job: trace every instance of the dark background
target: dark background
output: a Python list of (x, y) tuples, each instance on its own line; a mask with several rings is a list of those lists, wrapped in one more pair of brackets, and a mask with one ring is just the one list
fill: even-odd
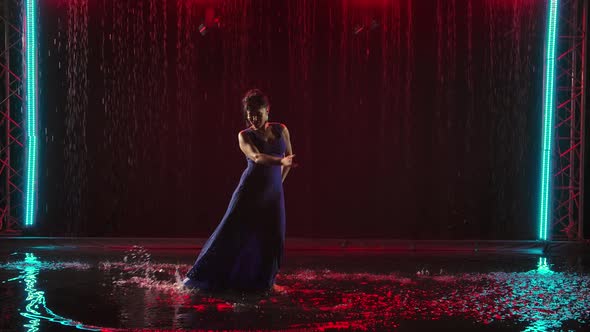
[[(299, 166), (286, 179), (287, 236), (326, 237), (378, 237), (420, 239), (533, 239), (537, 238), (544, 37), (546, 15), (544, 1), (459, 0), (389, 1), (286, 1), (264, 0), (188, 1), (40, 0), (40, 85), (41, 145), (38, 222), (45, 235), (194, 237), (209, 235), (221, 218), (247, 161), (237, 146), (237, 132), (244, 128), (239, 99), (248, 88), (257, 87), (268, 93), (272, 104), (270, 118), (288, 125)], [(205, 36), (198, 32), (201, 23), (208, 27)]]

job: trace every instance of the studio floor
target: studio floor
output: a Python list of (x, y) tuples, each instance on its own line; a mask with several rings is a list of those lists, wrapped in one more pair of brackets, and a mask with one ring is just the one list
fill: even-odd
[(370, 330), (425, 331), (523, 331), (590, 330), (590, 254), (586, 244), (519, 242), (436, 242), (288, 239), (285, 263), (276, 279), (280, 289), (254, 294), (231, 292), (211, 294), (184, 288), (181, 281), (196, 257), (203, 239), (140, 239), (0, 238), (0, 330), (29, 331), (93, 330), (100, 331), (133, 330), (250, 330), (295, 331)]

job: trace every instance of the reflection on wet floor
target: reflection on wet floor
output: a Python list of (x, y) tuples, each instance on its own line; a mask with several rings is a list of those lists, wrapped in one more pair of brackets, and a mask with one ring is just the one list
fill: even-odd
[(569, 264), (567, 259), (524, 255), (457, 255), (453, 257), (441, 255), (375, 254), (351, 254), (291, 253), (277, 279), (280, 289), (261, 293), (247, 294), (232, 292), (212, 294), (184, 288), (181, 281), (194, 259), (193, 252), (150, 252), (140, 246), (125, 252), (84, 252), (43, 249), (13, 252), (0, 263), (0, 293), (2, 300), (0, 328), (33, 331), (53, 330), (57, 327), (86, 330), (112, 330), (129, 328), (154, 329), (223, 329), (313, 330), (344, 329), (362, 330), (391, 329), (408, 330), (451, 327), (455, 330), (491, 329), (522, 331), (584, 330), (590, 315), (590, 275), (583, 266)]

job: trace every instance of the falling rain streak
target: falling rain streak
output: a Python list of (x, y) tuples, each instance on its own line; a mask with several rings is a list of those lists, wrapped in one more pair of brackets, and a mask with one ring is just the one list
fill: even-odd
[(64, 166), (66, 174), (65, 181), (66, 208), (68, 219), (77, 221), (68, 224), (67, 233), (72, 234), (79, 232), (85, 228), (88, 217), (85, 213), (85, 208), (87, 204), (87, 191), (89, 159), (87, 139), (88, 125), (87, 121), (89, 105), (89, 80), (87, 71), (89, 50), (88, 37), (88, 21), (89, 17), (88, 0), (65, 1), (67, 9), (66, 42), (67, 100), (65, 110), (65, 125), (66, 129), (64, 154), (64, 159), (68, 161)]

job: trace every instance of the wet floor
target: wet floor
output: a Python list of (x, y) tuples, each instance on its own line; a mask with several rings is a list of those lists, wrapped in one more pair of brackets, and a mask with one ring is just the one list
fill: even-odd
[(590, 324), (590, 258), (578, 255), (545, 256), (510, 252), (499, 254), (468, 252), (463, 253), (351, 251), (288, 251), (277, 282), (281, 289), (255, 294), (234, 293), (210, 294), (183, 288), (181, 281), (198, 253), (192, 250), (160, 250), (138, 246), (120, 250), (66, 246), (39, 245), (10, 248), (4, 245), (0, 249), (2, 260), (0, 264), (0, 329), (34, 331), (135, 329), (140, 330), (207, 330), (214, 329), (237, 330), (389, 330), (410, 331), (451, 329), (455, 331), (520, 331), (589, 330)]

